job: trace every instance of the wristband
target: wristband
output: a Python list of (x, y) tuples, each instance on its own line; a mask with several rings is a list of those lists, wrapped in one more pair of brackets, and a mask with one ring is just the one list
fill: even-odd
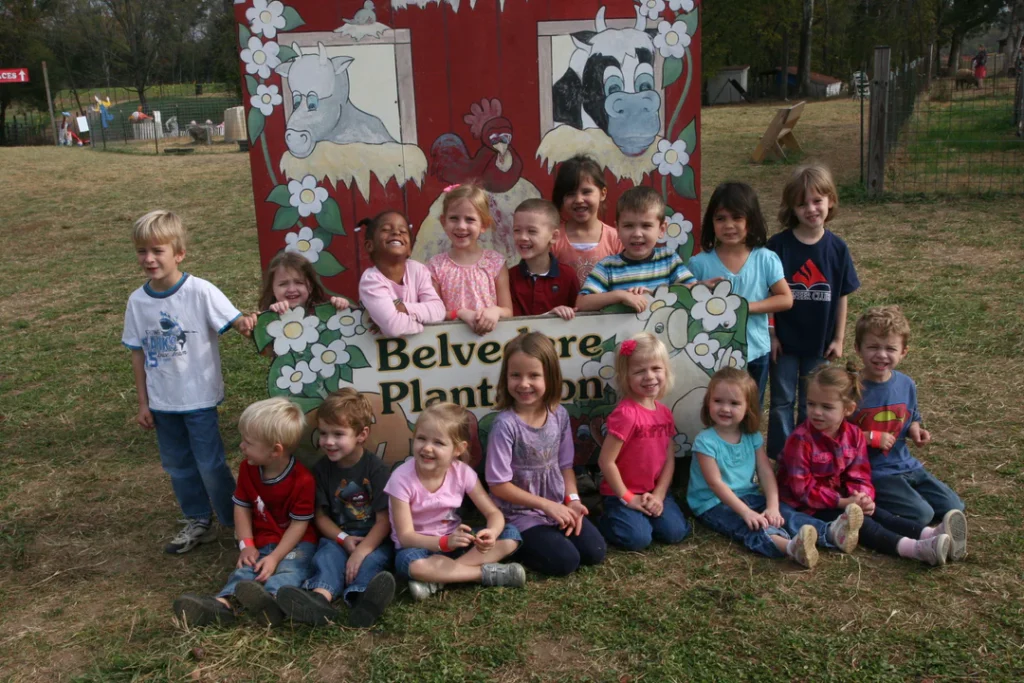
[(343, 544), (346, 538), (349, 537), (349, 534), (343, 531), (339, 531), (336, 537), (336, 539), (339, 545)]
[(566, 495), (564, 499), (563, 504), (567, 505), (573, 501), (580, 501), (580, 496), (576, 493), (572, 493), (567, 495)]
[(620, 497), (620, 500), (624, 505), (628, 506), (635, 496), (635, 494), (627, 489), (626, 493)]
[(456, 320), (458, 317), (458, 312), (457, 308), (452, 310), (448, 311), (446, 318), (447, 320), (452, 321)]
[(240, 551), (251, 547), (255, 547), (254, 540), (251, 538), (244, 538), (239, 540), (238, 546)]
[(439, 550), (444, 553), (450, 552), (449, 541), (449, 536), (446, 535), (439, 538)]
[(882, 446), (882, 440), (883, 432), (871, 430), (866, 433), (867, 441), (869, 446), (876, 449), (880, 449)]

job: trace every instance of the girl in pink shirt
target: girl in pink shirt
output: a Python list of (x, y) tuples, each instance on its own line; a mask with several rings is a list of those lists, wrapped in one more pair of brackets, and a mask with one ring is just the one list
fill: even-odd
[(476, 185), (463, 184), (451, 188), (446, 192), (442, 207), (442, 225), (452, 245), (448, 252), (436, 255), (427, 261), (436, 289), (448, 311), (447, 318), (451, 320), (460, 319), (481, 335), (492, 331), (500, 318), (513, 317), (512, 303), (508, 275), (503, 257), (496, 251), (484, 249), (478, 242), (480, 234), (494, 225), (486, 192)]
[(581, 288), (594, 266), (603, 258), (622, 252), (622, 246), (614, 227), (604, 224), (599, 217), (603, 211), (607, 193), (603, 170), (595, 160), (583, 155), (577, 155), (562, 163), (555, 178), (552, 200), (561, 212), (564, 222), (553, 247), (553, 253), (560, 263), (573, 268), (576, 272)]
[(424, 265), (410, 259), (412, 239), (407, 218), (398, 211), (389, 210), (380, 214), (367, 224), (364, 239), (364, 247), (375, 264), (362, 273), (359, 285), (359, 300), (383, 336), (392, 337), (420, 333), (423, 329), (423, 323), (443, 321), (445, 313), (444, 304), (433, 287), (429, 269)]
[[(413, 599), (424, 600), (448, 583), (473, 582), (488, 586), (523, 587), (526, 579), (524, 567), (518, 563), (501, 564), (497, 563), (517, 550), (522, 539), (514, 526), (506, 525), (502, 514), (484, 490), (474, 469), (457, 458), (466, 451), (470, 437), (468, 415), (465, 409), (453, 403), (437, 403), (422, 412), (417, 422), (412, 447), (413, 459), (407, 460), (394, 471), (384, 491), (390, 496), (389, 510), (392, 537), (396, 549), (395, 570), (408, 580)], [(475, 530), (462, 523), (458, 511), (467, 494), (487, 521), (485, 528)]]
[(671, 411), (660, 401), (670, 389), (673, 381), (667, 350), (663, 343), (650, 333), (640, 333), (620, 344), (615, 365), (616, 383), (623, 398), (607, 419), (607, 432), (599, 458), (599, 465), (604, 478), (598, 490), (604, 497), (604, 514), (597, 525), (608, 542), (633, 551), (643, 550), (654, 540), (671, 544), (681, 542), (691, 531), (689, 524), (669, 490), (674, 471), (674, 440), (676, 429)]

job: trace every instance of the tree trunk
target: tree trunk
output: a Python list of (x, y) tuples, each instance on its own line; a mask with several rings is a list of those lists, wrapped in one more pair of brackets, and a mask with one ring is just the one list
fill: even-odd
[(788, 99), (788, 89), (789, 57), (790, 50), (789, 41), (789, 30), (784, 28), (783, 35), (783, 50), (779, 89), (779, 95), (782, 100)]
[(802, 97), (809, 97), (811, 89), (811, 82), (810, 78), (811, 68), (811, 39), (813, 16), (814, 0), (803, 0), (803, 13), (800, 36), (800, 47), (797, 80), (799, 84), (799, 92)]
[(947, 75), (954, 75), (958, 69), (959, 65), (959, 60), (963, 37), (959, 31), (954, 31), (952, 35), (950, 49), (946, 67), (947, 71)]

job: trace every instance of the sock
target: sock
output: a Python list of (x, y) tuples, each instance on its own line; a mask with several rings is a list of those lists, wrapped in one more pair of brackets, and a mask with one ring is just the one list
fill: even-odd
[(922, 531), (920, 535), (920, 540), (925, 540), (931, 538), (936, 535), (938, 535), (939, 531), (937, 527), (925, 527)]
[(790, 557), (794, 556), (794, 551), (798, 538), (793, 538), (788, 541), (786, 548), (786, 555)]
[(917, 552), (917, 541), (903, 536), (899, 541), (897, 545), (897, 552), (900, 557), (914, 559), (918, 559)]

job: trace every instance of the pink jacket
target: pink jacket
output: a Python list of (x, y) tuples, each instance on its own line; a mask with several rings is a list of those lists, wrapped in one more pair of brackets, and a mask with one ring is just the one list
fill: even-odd
[[(389, 279), (375, 267), (371, 267), (362, 273), (359, 285), (359, 295), (362, 305), (381, 331), (381, 335), (391, 337), (415, 334), (423, 331), (423, 323), (443, 321), (445, 314), (445, 306), (433, 287), (430, 272), (425, 265), (410, 259), (406, 263), (402, 284), (398, 285)], [(409, 313), (398, 312), (395, 303), (399, 300), (404, 304)]]

